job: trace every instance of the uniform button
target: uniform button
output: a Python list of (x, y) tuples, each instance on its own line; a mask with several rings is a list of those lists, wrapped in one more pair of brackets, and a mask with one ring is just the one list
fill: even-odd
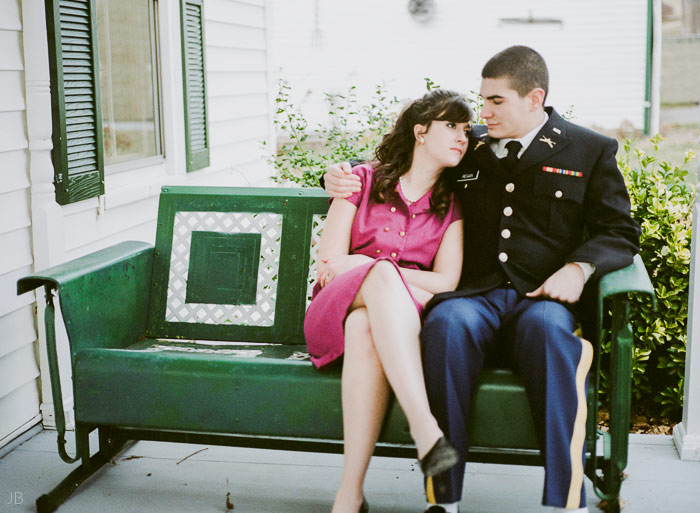
[(555, 193), (555, 197), (557, 198), (561, 198), (563, 195), (562, 191), (561, 190), (557, 190)]
[(468, 184), (464, 184), (464, 189), (468, 188)]
[(393, 258), (394, 258), (398, 255), (394, 252), (393, 252), (389, 255)]
[(400, 231), (402, 232), (399, 232), (399, 234), (401, 237), (405, 236), (405, 232), (404, 231)]
[(511, 216), (513, 212), (513, 209), (509, 206), (508, 206), (504, 208), (503, 213), (506, 216)]
[(507, 253), (503, 252), (502, 251), (499, 255), (499, 260), (504, 263), (507, 262), (508, 258), (508, 257)]
[(396, 212), (396, 208), (395, 207), (391, 207), (390, 210), (392, 213), (395, 212)]
[(505, 239), (506, 239), (510, 238), (511, 234), (510, 230), (508, 229), (504, 229), (503, 231), (502, 229), (501, 236)]
[(378, 249), (376, 251), (377, 254), (381, 253), (381, 251), (382, 250)]
[(507, 184), (506, 184), (505, 188), (507, 192), (513, 192), (515, 187), (513, 183), (509, 183)]
[(385, 232), (389, 232), (390, 230), (390, 228), (389, 227), (385, 227), (384, 230)]

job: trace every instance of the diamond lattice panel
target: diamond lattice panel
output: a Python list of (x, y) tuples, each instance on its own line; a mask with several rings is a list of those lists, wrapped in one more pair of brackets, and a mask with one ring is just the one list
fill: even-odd
[(310, 303), (314, 284), (315, 284), (317, 273), (317, 267), (318, 249), (326, 217), (326, 215), (314, 215), (312, 222), (312, 233), (310, 247), (310, 261), (309, 272), (307, 280), (307, 309)]
[[(275, 306), (279, 265), (283, 215), (275, 213), (178, 212), (175, 217), (165, 320), (173, 322), (259, 326), (268, 327), (274, 325)], [(247, 305), (190, 303), (185, 302), (186, 296), (192, 232), (201, 231), (228, 233), (250, 233), (261, 234), (260, 260), (255, 304)]]

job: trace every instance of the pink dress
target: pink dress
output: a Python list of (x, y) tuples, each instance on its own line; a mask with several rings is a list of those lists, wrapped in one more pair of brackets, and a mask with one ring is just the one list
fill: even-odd
[[(398, 267), (425, 270), (430, 270), (444, 234), (451, 223), (461, 218), (460, 210), (453, 201), (444, 219), (431, 212), (429, 202), (432, 190), (414, 203), (408, 203), (398, 187), (399, 195), (380, 205), (370, 200), (370, 190), (373, 180), (374, 169), (369, 163), (353, 168), (353, 173), (360, 177), (363, 190), (346, 199), (358, 207), (351, 229), (350, 254), (361, 254), (372, 257), (376, 260), (354, 268), (338, 276), (323, 288), (316, 284), (312, 301), (305, 315), (304, 329), (308, 350), (314, 365), (320, 368), (332, 362), (344, 353), (344, 323), (348, 310), (368, 272), (377, 261), (388, 260)], [(422, 306), (412, 297), (420, 314)]]

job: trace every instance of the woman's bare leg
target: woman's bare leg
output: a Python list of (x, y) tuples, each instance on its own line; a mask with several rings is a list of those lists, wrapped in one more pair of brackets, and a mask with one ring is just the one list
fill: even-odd
[(345, 322), (345, 351), (342, 376), (342, 393), (344, 440), (344, 465), (342, 478), (331, 513), (357, 513), (362, 502), (364, 481), (367, 469), (379, 435), (388, 402), (390, 390), (372, 340), (366, 308), (357, 308), (349, 314)]
[(424, 381), (419, 340), (420, 320), (415, 306), (397, 270), (390, 262), (380, 261), (375, 264), (367, 275), (357, 294), (352, 307), (366, 306), (371, 335), (385, 375), (409, 422), (410, 430), (418, 451), (418, 456), (421, 460), (443, 434), (430, 410)]

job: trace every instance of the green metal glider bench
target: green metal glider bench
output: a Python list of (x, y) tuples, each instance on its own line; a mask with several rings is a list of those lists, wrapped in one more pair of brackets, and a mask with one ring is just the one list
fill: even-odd
[[(113, 457), (128, 440), (151, 440), (342, 453), (342, 424), (339, 367), (321, 372), (314, 369), (307, 355), (303, 335), (303, 319), (315, 272), (315, 253), (328, 202), (325, 192), (307, 189), (184, 187), (163, 187), (160, 201), (155, 248), (142, 242), (125, 242), (22, 279), (17, 283), (20, 294), (41, 286), (45, 287), (47, 344), (60, 457), (67, 462), (82, 462), (55, 489), (36, 500), (39, 513), (54, 511), (79, 485)], [(632, 337), (628, 321), (628, 290), (654, 295), (646, 272), (638, 257), (633, 265), (604, 277), (600, 284), (594, 334), (587, 337), (598, 347), (605, 313), (612, 310), (612, 343), (610, 433), (601, 433), (596, 426), (600, 359), (595, 358), (590, 382), (587, 436), (588, 459), (587, 472), (600, 496), (610, 501), (609, 512), (617, 511), (620, 485), (627, 458)], [(518, 377), (506, 369), (485, 369), (471, 415), (471, 461), (538, 465), (542, 464), (526, 397)], [(65, 448), (65, 427), (54, 324), (56, 292), (60, 303), (70, 345), (73, 379), (76, 455), (70, 457)], [(403, 413), (395, 402), (390, 406), (376, 454), (415, 458), (415, 452)], [(88, 434), (98, 429), (99, 450), (91, 456)]]

